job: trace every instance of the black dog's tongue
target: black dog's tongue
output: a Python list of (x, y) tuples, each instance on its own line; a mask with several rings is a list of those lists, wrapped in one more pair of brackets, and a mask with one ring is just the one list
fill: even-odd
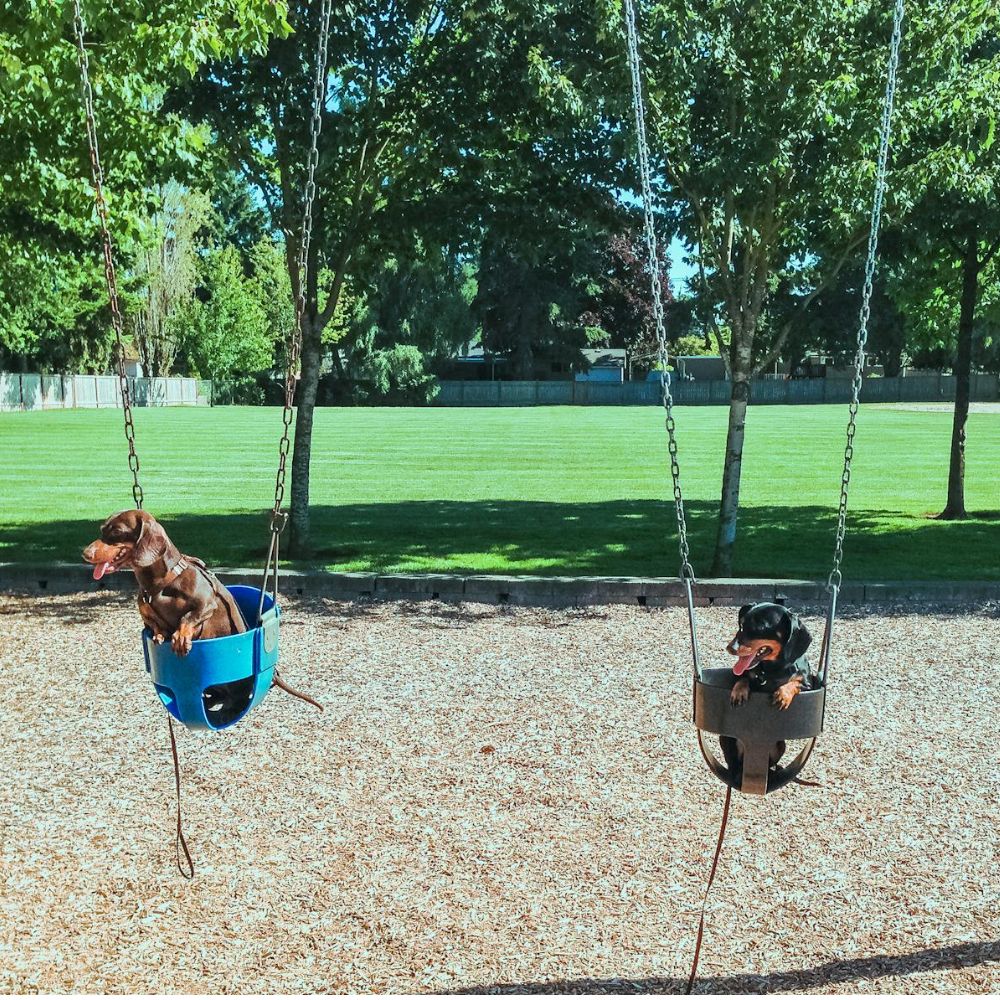
[(751, 669), (754, 665), (757, 658), (756, 652), (752, 652), (744, 656), (739, 656), (736, 662), (733, 666), (733, 671), (736, 676), (739, 676)]

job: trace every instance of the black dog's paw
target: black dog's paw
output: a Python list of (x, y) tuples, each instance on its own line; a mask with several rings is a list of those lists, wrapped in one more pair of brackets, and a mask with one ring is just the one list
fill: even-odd
[(736, 706), (744, 704), (749, 699), (750, 687), (749, 681), (745, 679), (740, 679), (731, 690), (730, 701), (732, 705)]

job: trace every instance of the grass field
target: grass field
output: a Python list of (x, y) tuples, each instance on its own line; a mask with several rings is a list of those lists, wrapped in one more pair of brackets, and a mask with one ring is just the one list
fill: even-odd
[[(662, 413), (654, 407), (556, 407), (515, 409), (323, 409), (316, 412), (311, 494), (317, 565), (343, 570), (674, 575), (678, 565)], [(944, 504), (951, 419), (949, 411), (864, 407), (860, 416), (844, 570), (846, 579), (1000, 579), (1000, 411), (970, 415), (967, 466), (968, 521), (943, 523), (928, 517)], [(220, 565), (248, 565), (261, 558), (266, 537), (265, 509), (272, 503), (280, 411), (272, 408), (142, 409), (135, 415), (147, 509), (162, 519), (181, 548)], [(0, 561), (74, 560), (106, 515), (132, 503), (120, 412), (80, 410), (0, 414), (0, 453), (5, 458), (0, 513)], [(826, 577), (831, 554), (847, 412), (840, 406), (754, 407), (748, 417), (736, 568), (740, 576)], [(726, 421), (723, 407), (686, 407), (677, 412), (683, 486), (688, 501), (695, 569), (706, 576), (714, 537)]]

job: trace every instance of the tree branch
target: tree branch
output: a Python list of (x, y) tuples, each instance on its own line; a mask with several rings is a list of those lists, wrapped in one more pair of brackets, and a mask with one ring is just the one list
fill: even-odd
[(805, 296), (793, 314), (783, 326), (772, 349), (753, 370), (754, 375), (771, 367), (779, 357), (791, 331), (818, 294), (827, 288), (840, 272), (847, 261), (853, 253), (867, 238), (867, 228), (850, 241), (827, 275)]
[(978, 266), (979, 271), (981, 271), (985, 268), (1000, 249), (1000, 238), (998, 238), (986, 253), (979, 261)]
[(704, 266), (701, 243), (698, 243), (698, 262), (701, 281), (708, 309), (708, 318), (711, 331), (717, 347), (724, 363), (724, 367), (727, 377), (731, 377), (731, 365), (727, 346), (724, 342), (711, 301), (711, 295)]

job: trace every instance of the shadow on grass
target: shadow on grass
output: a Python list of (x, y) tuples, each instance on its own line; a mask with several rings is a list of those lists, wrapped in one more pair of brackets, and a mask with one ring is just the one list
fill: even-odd
[[(782, 971), (765, 976), (739, 975), (698, 978), (696, 989), (697, 993), (720, 994), (763, 994), (807, 989), (811, 992), (822, 992), (824, 987), (837, 983), (874, 980), (942, 969), (962, 969), (1000, 960), (1000, 941), (968, 943), (925, 949), (902, 955), (882, 955), (865, 958), (834, 961), (806, 969)], [(665, 977), (642, 979), (593, 979), (555, 980), (544, 982), (481, 984), (455, 993), (484, 994), (679, 994), (686, 988), (686, 980)]]
[[(486, 501), (419, 501), (379, 504), (320, 505), (311, 509), (315, 557), (295, 565), (378, 572), (525, 573), (544, 575), (674, 575), (678, 564), (673, 504), (656, 501), (620, 501), (597, 503)], [(981, 518), (947, 522), (883, 511), (861, 510), (850, 513), (844, 566), (846, 579), (999, 580), (1000, 520)], [(826, 578), (833, 549), (834, 511), (819, 506), (749, 507), (740, 514), (735, 572), (736, 576), (818, 579)], [(163, 523), (180, 548), (215, 565), (252, 566), (262, 561), (267, 536), (267, 515), (263, 512), (164, 516)], [(97, 535), (97, 520), (65, 520), (7, 526), (0, 537), (0, 561), (27, 563), (76, 560), (81, 549)], [(707, 577), (715, 533), (717, 505), (698, 501), (687, 503), (694, 568)]]

